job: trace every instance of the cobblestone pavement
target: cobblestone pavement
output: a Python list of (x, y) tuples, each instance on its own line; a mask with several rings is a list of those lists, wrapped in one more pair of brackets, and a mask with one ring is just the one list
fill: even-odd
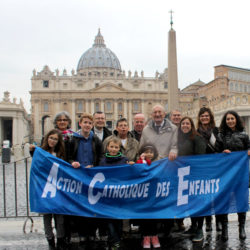
[[(197, 250), (201, 249), (212, 250), (243, 250), (250, 249), (250, 225), (249, 214), (248, 216), (248, 220), (246, 224), (246, 229), (247, 239), (243, 241), (239, 240), (238, 235), (238, 227), (237, 216), (233, 215), (230, 215), (229, 230), (229, 240), (225, 243), (220, 239), (220, 235), (214, 231), (210, 233), (204, 233), (204, 240), (199, 243), (194, 243), (188, 238), (183, 237), (180, 233), (173, 233), (171, 239), (160, 238), (162, 246), (161, 250)], [(23, 233), (23, 226), (25, 219), (22, 219), (0, 219), (0, 250), (47, 250), (48, 248), (47, 243), (45, 239), (42, 222), (42, 218), (34, 218), (34, 227), (30, 233), (31, 225), (30, 221), (27, 222), (26, 227), (26, 233)], [(132, 239), (123, 240), (123, 250), (136, 250), (141, 249), (141, 241), (139, 235), (134, 234)], [(78, 238), (73, 238), (74, 241), (69, 249), (72, 250), (78, 250), (82, 249), (78, 245)], [(186, 226), (189, 222), (189, 220), (185, 221)], [(216, 227), (213, 223), (213, 229)], [(94, 249), (90, 247), (89, 249)]]

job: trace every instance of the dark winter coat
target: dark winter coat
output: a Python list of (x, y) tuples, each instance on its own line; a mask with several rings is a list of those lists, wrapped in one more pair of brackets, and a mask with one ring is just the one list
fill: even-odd
[(227, 130), (223, 132), (219, 132), (218, 137), (218, 138), (216, 141), (216, 150), (217, 148), (218, 152), (222, 152), (223, 150), (227, 149), (231, 151), (239, 151), (248, 150), (250, 147), (249, 137), (246, 133), (245, 131), (232, 131), (231, 129), (227, 129)]
[[(102, 143), (98, 137), (94, 134), (93, 133), (92, 144), (93, 161), (93, 165), (95, 166), (99, 165), (100, 158), (102, 157), (103, 152)], [(68, 144), (67, 142), (67, 147), (69, 147), (68, 152), (69, 152), (68, 159), (69, 163), (71, 163), (75, 161), (77, 157), (77, 152), (80, 139), (80, 138), (73, 135), (72, 139)]]
[(216, 140), (217, 140), (219, 131), (217, 127), (212, 128), (214, 129), (204, 130), (202, 128), (198, 128), (197, 131), (200, 135), (205, 141), (206, 145), (206, 154), (216, 153), (217, 151), (215, 146)]
[(124, 156), (120, 153), (119, 155), (115, 156), (110, 156), (106, 154), (102, 157), (99, 163), (100, 166), (116, 166), (121, 165), (128, 164), (128, 158)]
[(181, 132), (179, 132), (178, 137), (178, 155), (181, 156), (196, 155), (201, 154), (205, 154), (206, 152), (206, 144), (204, 140), (201, 136), (197, 135), (194, 136), (194, 140), (190, 138), (190, 133), (185, 134)]

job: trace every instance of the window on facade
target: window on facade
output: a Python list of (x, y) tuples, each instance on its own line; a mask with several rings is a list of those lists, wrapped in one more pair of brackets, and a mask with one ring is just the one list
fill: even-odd
[(140, 102), (136, 101), (135, 100), (133, 109), (135, 112), (139, 111), (139, 103)]
[(48, 112), (49, 110), (49, 103), (48, 102), (44, 102), (43, 109), (44, 112)]
[(118, 103), (118, 111), (121, 112), (122, 112), (122, 103)]
[(148, 84), (148, 88), (151, 89), (152, 89), (152, 84)]
[(238, 87), (238, 83), (236, 83), (235, 86), (235, 91), (239, 91)]
[(67, 88), (67, 83), (63, 83), (63, 88)]
[(114, 76), (114, 73), (112, 72), (111, 71), (110, 76)]
[(233, 91), (233, 88), (234, 86), (232, 82), (230, 84), (230, 91)]
[(243, 92), (243, 84), (240, 84), (240, 92)]
[(164, 82), (164, 89), (168, 89), (168, 82)]
[(95, 88), (99, 87), (99, 83), (95, 83)]
[(49, 86), (49, 81), (47, 80), (43, 80), (43, 86), (44, 88), (48, 88)]
[(82, 88), (83, 86), (83, 84), (82, 83), (78, 83), (77, 86), (78, 88)]
[(100, 106), (99, 102), (96, 102), (95, 105), (95, 112), (100, 111)]
[(122, 87), (122, 84), (120, 83), (117, 85), (120, 87)]
[(111, 111), (112, 109), (112, 107), (111, 102), (106, 102), (106, 109), (107, 111)]
[(83, 112), (83, 102), (82, 101), (78, 101), (77, 104), (77, 111), (79, 112)]

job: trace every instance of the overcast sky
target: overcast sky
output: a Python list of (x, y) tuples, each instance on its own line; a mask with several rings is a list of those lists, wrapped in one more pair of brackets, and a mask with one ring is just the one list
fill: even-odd
[(60, 72), (65, 68), (69, 75), (72, 69), (76, 69), (79, 60), (82, 54), (93, 45), (94, 40), (99, 27), (104, 38), (106, 46), (116, 54), (120, 61), (122, 69), (128, 72), (128, 70), (140, 72), (144, 70), (144, 76), (154, 76), (157, 69), (161, 73), (167, 66), (167, 54), (168, 32), (170, 28), (170, 9), (174, 11), (173, 18), (177, 39), (177, 51), (179, 87), (183, 88), (199, 79), (207, 83), (213, 79), (214, 66), (222, 64), (245, 68), (250, 68), (250, 0), (244, 0), (233, 1), (227, 0), (125, 0), (0, 0), (0, 79), (1, 101), (3, 96), (3, 92), (7, 90), (11, 93), (11, 99), (15, 97), (24, 99), (26, 110), (30, 113), (30, 102), (31, 78), (33, 69), (40, 71), (47, 64), (53, 72), (58, 68)]

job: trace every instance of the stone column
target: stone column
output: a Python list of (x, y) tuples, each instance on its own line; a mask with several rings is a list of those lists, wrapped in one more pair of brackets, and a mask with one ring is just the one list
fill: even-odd
[(117, 100), (114, 99), (113, 102), (114, 100), (114, 113), (113, 111), (114, 116), (114, 120), (117, 121), (118, 119), (118, 114), (117, 110), (118, 110)]
[(101, 100), (101, 107), (100, 107), (102, 112), (106, 113), (105, 112), (105, 107), (104, 106), (105, 104), (103, 100)]
[[(3, 120), (4, 119), (0, 118), (0, 145), (2, 145), (3, 139)], [(1, 148), (1, 147), (0, 146), (0, 148)]]
[(124, 106), (123, 113), (123, 117), (127, 118), (128, 102), (129, 101), (123, 100), (123, 108)]
[(146, 117), (145, 110), (145, 102), (142, 98), (141, 103), (141, 113), (143, 113)]
[(85, 101), (85, 112), (88, 113), (89, 113), (89, 100), (87, 98)]
[(33, 111), (34, 117), (34, 141), (40, 144), (42, 131), (41, 130), (40, 126), (41, 122), (41, 117), (39, 117), (40, 112), (39, 111), (39, 100), (35, 100), (34, 109), (34, 113)]
[(132, 110), (133, 112), (132, 105), (132, 100), (128, 100), (128, 114), (127, 118), (129, 123), (129, 127), (131, 130), (132, 126)]
[(93, 114), (95, 111), (95, 106), (94, 108), (95, 102), (92, 100), (90, 100), (90, 114)]
[(75, 109), (75, 100), (73, 99), (71, 99), (71, 112), (72, 126), (72, 130), (75, 131), (76, 129), (76, 124)]
[(168, 111), (170, 111), (174, 109), (178, 109), (179, 107), (178, 85), (177, 65), (177, 61), (176, 42), (176, 34), (175, 30), (171, 28), (169, 32), (168, 43)]

